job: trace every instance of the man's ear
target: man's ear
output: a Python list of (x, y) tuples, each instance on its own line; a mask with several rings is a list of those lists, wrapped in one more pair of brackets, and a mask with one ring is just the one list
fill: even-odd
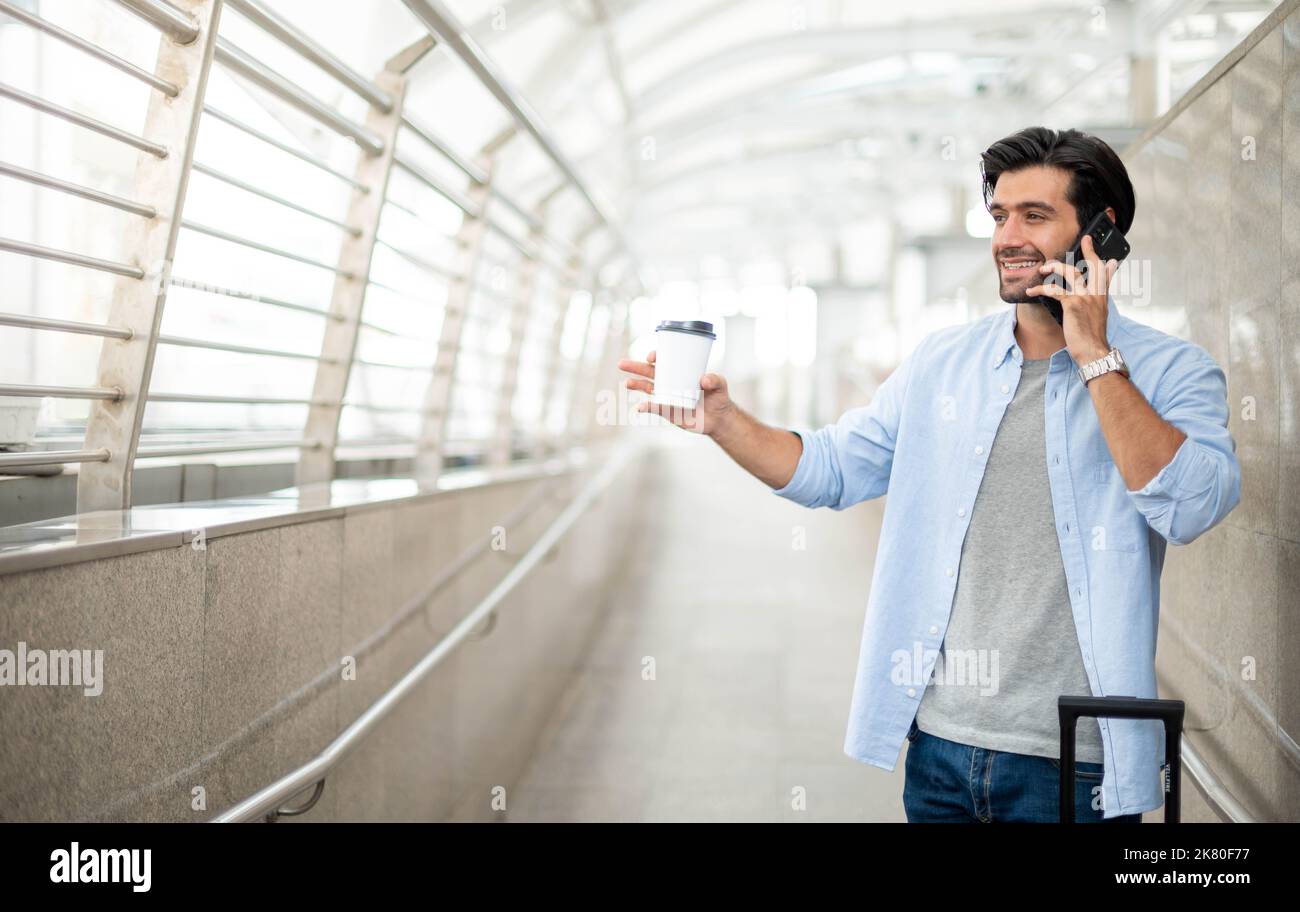
[(1116, 221), (1116, 213), (1113, 207), (1107, 207), (1106, 212), (1107, 216), (1111, 219), (1112, 223)]

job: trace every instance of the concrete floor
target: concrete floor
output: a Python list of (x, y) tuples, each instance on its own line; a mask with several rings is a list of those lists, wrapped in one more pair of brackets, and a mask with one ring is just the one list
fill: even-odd
[(710, 441), (667, 426), (632, 428), (627, 432), (652, 434), (661, 446), (645, 497), (642, 539), (611, 593), (605, 621), (542, 736), (530, 766), (510, 794), (507, 819), (517, 821), (902, 821), (903, 754), (892, 773), (860, 763), (843, 754), (843, 741), (883, 502), (868, 502), (843, 512), (806, 509), (778, 497), (736, 465)]

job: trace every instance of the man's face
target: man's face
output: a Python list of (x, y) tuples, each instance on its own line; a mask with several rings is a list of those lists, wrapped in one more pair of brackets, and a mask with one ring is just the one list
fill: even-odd
[(1067, 170), (1051, 166), (1033, 166), (1000, 175), (997, 181), (989, 209), (995, 224), (991, 247), (1000, 281), (1000, 297), (1007, 303), (1025, 302), (1036, 296), (1026, 296), (1025, 289), (1040, 284), (1045, 277), (1037, 268), (1048, 259), (1063, 260), (1079, 235), (1080, 229), (1075, 208), (1066, 198), (1071, 175)]

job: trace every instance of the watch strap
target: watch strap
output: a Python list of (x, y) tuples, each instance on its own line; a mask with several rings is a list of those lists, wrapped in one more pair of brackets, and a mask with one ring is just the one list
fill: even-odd
[(1078, 375), (1085, 386), (1092, 380), (1106, 373), (1114, 371), (1122, 373), (1127, 377), (1129, 373), (1128, 367), (1118, 349), (1113, 347), (1105, 356), (1085, 364), (1078, 368)]

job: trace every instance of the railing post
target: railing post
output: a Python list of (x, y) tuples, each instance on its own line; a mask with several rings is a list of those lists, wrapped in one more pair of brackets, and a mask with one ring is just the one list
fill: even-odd
[[(630, 340), (628, 336), (628, 304), (617, 291), (611, 293), (615, 298), (609, 305), (610, 322), (587, 396), (588, 409), (582, 432), (584, 439), (598, 434), (603, 437), (614, 433), (618, 423), (619, 393), (618, 384), (619, 376), (615, 367), (617, 358), (626, 353)], [(596, 411), (597, 399), (602, 390), (601, 382), (612, 381), (609, 391), (612, 397), (608, 406), (613, 412), (615, 423), (598, 432), (591, 421)]]
[(491, 158), (480, 155), (478, 163), (486, 178), (482, 183), (472, 178), (466, 194), (474, 214), (465, 213), (456, 239), (457, 245), (462, 252), (461, 266), (450, 285), (440, 333), (435, 364), (428, 383), (421, 411), (421, 429), (415, 458), (414, 473), (423, 482), (432, 482), (442, 472), (445, 440), (451, 402), (451, 395), (465, 317), (473, 290), (487, 226), (487, 210), (494, 162)]
[(530, 449), (530, 457), (541, 458), (546, 455), (550, 436), (546, 428), (555, 391), (559, 384), (559, 372), (562, 349), (563, 331), (567, 318), (571, 299), (577, 288), (577, 280), (571, 276), (580, 274), (580, 260), (574, 255), (566, 263), (572, 274), (558, 274), (556, 282), (557, 307), (548, 338), (551, 344), (545, 350), (545, 356), (540, 373), (544, 385), (542, 393), (542, 407), (538, 437)]
[(335, 477), (335, 461), (342, 405), (354, 359), (363, 307), (378, 229), (394, 160), (397, 135), (401, 125), (406, 79), (390, 60), (389, 68), (377, 75), (374, 83), (391, 97), (392, 105), (387, 111), (373, 104), (369, 109), (365, 126), (384, 140), (383, 152), (370, 157), (363, 153), (358, 163), (346, 223), (361, 229), (360, 235), (345, 238), (339, 254), (340, 273), (335, 279), (330, 311), (337, 317), (327, 322), (304, 434), (304, 438), (319, 441), (319, 446), (302, 450), (296, 472), (297, 485), (328, 482)]
[[(590, 420), (594, 411), (596, 388), (609, 347), (610, 336), (613, 329), (613, 307), (606, 299), (608, 294), (604, 291), (593, 294), (593, 302), (589, 314), (582, 353), (576, 366), (572, 392), (565, 424), (566, 435), (574, 444), (585, 440), (589, 434)], [(598, 306), (606, 311), (606, 322), (604, 331), (598, 340), (591, 340), (591, 321), (595, 315)]]
[[(540, 269), (539, 257), (524, 258), (517, 284), (517, 296), (512, 303), (510, 323), (511, 341), (506, 357), (504, 374), (498, 396), (494, 438), (488, 454), (488, 462), (492, 465), (503, 465), (511, 462), (512, 450), (513, 402), (518, 383), (518, 374), (523, 338), (536, 296), (537, 277)], [(541, 227), (534, 227), (529, 232), (528, 241), (532, 249), (539, 251), (544, 243), (544, 233)], [(544, 221), (544, 212), (536, 212), (539, 225)]]
[(145, 273), (143, 278), (119, 277), (114, 283), (108, 324), (130, 330), (129, 339), (105, 338), (100, 349), (96, 386), (121, 389), (121, 399), (93, 401), (87, 419), (84, 450), (108, 450), (108, 460), (81, 464), (77, 486), (77, 512), (129, 509), (132, 499), (132, 476), (178, 232), (192, 164), (193, 149), (215, 47), (222, 0), (175, 0), (176, 7), (193, 21), (199, 36), (182, 45), (166, 34), (161, 36), (155, 75), (180, 89), (175, 98), (160, 92), (151, 93), (146, 116), (144, 135), (168, 149), (165, 157), (139, 153), (131, 198), (154, 209), (154, 218), (133, 220), (125, 235), (128, 253)]

